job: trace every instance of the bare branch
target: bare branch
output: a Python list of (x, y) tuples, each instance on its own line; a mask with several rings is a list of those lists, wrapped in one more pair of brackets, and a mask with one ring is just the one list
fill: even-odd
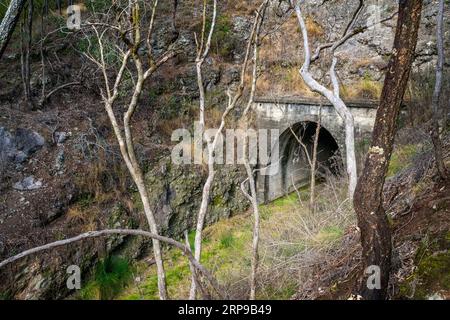
[(24, 251), (0, 262), (0, 269), (13, 262), (28, 256), (44, 251), (63, 246), (86, 239), (99, 237), (107, 235), (131, 235), (148, 237), (168, 244), (182, 251), (183, 255), (187, 257), (191, 265), (196, 269), (203, 274), (210, 284), (221, 298), (226, 297), (224, 291), (211, 273), (195, 259), (189, 247), (173, 239), (146, 231), (142, 230), (122, 229), (105, 229), (107, 230), (91, 231), (66, 239), (53, 242)]
[[(393, 19), (399, 12), (395, 12), (388, 17), (370, 25), (365, 26), (353, 29), (354, 30), (347, 30), (344, 34), (339, 40), (323, 44), (317, 47), (314, 54), (311, 58), (311, 62), (314, 62), (319, 59), (321, 52), (326, 49), (330, 48), (334, 46), (334, 50), (338, 48), (344, 44), (351, 38), (359, 34), (364, 32), (373, 27), (377, 25)], [(358, 15), (361, 11), (354, 13), (358, 13)]]

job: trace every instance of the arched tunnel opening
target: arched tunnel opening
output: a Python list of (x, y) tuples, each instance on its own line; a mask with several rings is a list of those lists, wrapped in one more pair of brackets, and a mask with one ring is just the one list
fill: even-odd
[[(313, 157), (314, 139), (317, 128), (317, 123), (308, 121), (297, 123), (286, 130), (280, 135), (279, 142), (279, 150), (280, 164), (278, 172), (274, 175), (265, 177), (265, 201), (270, 201), (285, 195), (295, 190), (296, 187), (300, 187), (307, 184), (310, 180), (311, 168), (310, 163)], [(329, 131), (325, 128), (321, 127), (319, 132), (317, 150), (316, 178), (322, 178), (329, 174), (338, 174), (342, 165), (342, 161), (338, 145), (335, 139)]]

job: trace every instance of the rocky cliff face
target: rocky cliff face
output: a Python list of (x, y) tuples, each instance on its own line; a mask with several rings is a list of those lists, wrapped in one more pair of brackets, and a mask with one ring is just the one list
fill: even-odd
[[(0, 63), (0, 171), (0, 260), (24, 249), (93, 229), (125, 227), (146, 227), (133, 185), (120, 166), (120, 160), (110, 126), (101, 107), (101, 100), (94, 90), (96, 78), (86, 80), (81, 97), (78, 89), (58, 94), (42, 112), (19, 112), (17, 108), (20, 80), (7, 78), (11, 74), (20, 74), (20, 60), (9, 52)], [(205, 175), (201, 166), (174, 166), (170, 160), (170, 132), (180, 126), (189, 128), (197, 115), (198, 98), (195, 70), (195, 42), (192, 33), (198, 29), (199, 15), (192, 10), (192, 1), (180, 1), (178, 16), (178, 36), (172, 33), (167, 9), (160, 19), (157, 37), (152, 41), (155, 52), (161, 51), (176, 37), (184, 52), (160, 72), (146, 91), (140, 105), (135, 126), (138, 152), (146, 168), (146, 182), (162, 233), (174, 237), (179, 237), (194, 226)], [(136, 258), (149, 251), (148, 240), (114, 237), (85, 242), (34, 258), (25, 259), (0, 272), (0, 297), (36, 299), (47, 298), (62, 298), (70, 294), (65, 286), (66, 268), (72, 264), (79, 265), (87, 276), (99, 259), (111, 254), (120, 253), (129, 258)], [(350, 96), (375, 97), (379, 94), (395, 31), (395, 18), (379, 24), (375, 22), (393, 15), (396, 9), (396, 0), (370, 0), (358, 23), (362, 26), (375, 23), (374, 27), (350, 40), (339, 51), (338, 74), (344, 86), (343, 94)], [(209, 126), (214, 126), (214, 113), (224, 109), (225, 90), (239, 80), (239, 68), (252, 21), (249, 14), (255, 5), (253, 1), (228, 1), (220, 5), (217, 30), (210, 55), (205, 64), (204, 80), (208, 93)], [(261, 63), (257, 95), (310, 95), (297, 74), (303, 60), (302, 45), (295, 18), (285, 11), (287, 7), (274, 5), (268, 12), (261, 49)], [(342, 32), (357, 2), (350, 0), (321, 2), (309, 0), (306, 14), (312, 47), (336, 39)], [(240, 168), (223, 166), (216, 176), (207, 223), (245, 211), (248, 204), (239, 189), (244, 175)], [(415, 72), (426, 72), (435, 65), (435, 38), (436, 0), (426, 0), (424, 9), (415, 65)], [(62, 77), (67, 83), (85, 61), (67, 52), (68, 45), (61, 41), (55, 50), (61, 61), (52, 66), (55, 71), (46, 75), (47, 86), (56, 86)], [(327, 81), (327, 62), (314, 66), (314, 75)], [(449, 51), (449, 19), (447, 10), (446, 25), (446, 47)], [(34, 70), (39, 70), (40, 59), (36, 59)], [(104, 160), (98, 158), (101, 152), (107, 153)]]
[[(336, 69), (342, 85), (342, 93), (343, 97), (377, 98), (380, 93), (385, 70), (390, 57), (392, 45), (395, 34), (397, 1), (393, 0), (365, 0), (366, 5), (356, 23), (355, 28), (370, 28), (350, 39), (337, 50), (338, 63)], [(264, 39), (261, 53), (262, 75), (259, 83), (261, 89), (275, 95), (280, 94), (290, 94), (311, 95), (309, 91), (298, 76), (298, 70), (303, 62), (303, 45), (301, 37), (298, 32), (298, 24), (295, 17), (285, 19), (284, 23)], [(340, 39), (359, 2), (350, 0), (336, 1), (317, 1), (307, 1), (304, 13), (310, 39), (310, 47), (313, 53), (319, 45)], [(428, 73), (436, 64), (436, 27), (437, 1), (427, 0), (424, 4), (419, 38), (413, 73)], [(321, 59), (312, 65), (312, 69), (317, 79), (322, 79), (325, 83), (329, 83), (328, 69), (331, 62), (325, 51)], [(445, 39), (446, 54), (450, 54), (449, 19), (450, 12), (446, 11), (445, 25), (446, 35)], [(269, 18), (268, 25), (280, 20), (275, 16), (274, 20)], [(288, 9), (281, 7), (278, 11), (283, 12)]]
[[(196, 222), (196, 218), (200, 205), (203, 186), (206, 177), (202, 166), (189, 166), (173, 165), (170, 158), (163, 158), (146, 176), (146, 185), (151, 192), (150, 195), (159, 224), (163, 233), (179, 239), (185, 230), (190, 230), (195, 229)], [(248, 202), (240, 190), (240, 184), (245, 172), (238, 167), (231, 166), (222, 168), (217, 174), (214, 182), (210, 199), (211, 207), (206, 219), (206, 224), (208, 225), (222, 219), (230, 217), (234, 213), (241, 213), (245, 211), (248, 206)]]

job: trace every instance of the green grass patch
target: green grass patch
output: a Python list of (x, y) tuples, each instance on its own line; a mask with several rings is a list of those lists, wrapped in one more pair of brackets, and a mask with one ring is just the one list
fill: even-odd
[(318, 231), (320, 232), (316, 235), (315, 240), (319, 243), (327, 244), (328, 243), (334, 242), (341, 238), (343, 236), (344, 232), (339, 226), (328, 226)]
[(419, 151), (419, 145), (412, 144), (410, 145), (398, 146), (394, 151), (391, 157), (388, 170), (387, 176), (390, 177), (395, 175), (401, 171), (409, 167), (411, 164), (414, 157)]
[(234, 236), (233, 236), (232, 232), (229, 231), (224, 234), (220, 236), (220, 244), (221, 248), (225, 248), (223, 249), (229, 248), (232, 246), (235, 240)]
[(117, 256), (110, 256), (98, 263), (93, 278), (79, 291), (79, 298), (85, 300), (112, 300), (116, 295), (122, 291), (132, 278), (133, 273), (133, 269), (128, 260)]
[[(263, 210), (267, 209), (271, 211), (272, 212), (277, 212), (291, 209), (300, 205), (298, 196), (296, 192), (293, 192), (283, 197), (277, 199), (266, 205), (262, 205), (259, 207)], [(307, 199), (309, 196), (309, 192), (303, 188), (300, 191), (302, 197), (302, 201)]]
[(431, 238), (426, 237), (423, 241), (416, 254), (416, 269), (399, 287), (399, 298), (425, 299), (441, 291), (450, 291), (450, 231)]

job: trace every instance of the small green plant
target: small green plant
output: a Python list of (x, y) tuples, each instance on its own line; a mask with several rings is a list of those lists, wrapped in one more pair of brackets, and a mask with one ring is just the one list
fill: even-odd
[(111, 256), (99, 262), (96, 268), (93, 279), (80, 291), (79, 295), (81, 299), (92, 300), (90, 299), (109, 300), (114, 298), (126, 285), (132, 278), (133, 270), (128, 260), (117, 256)]
[(12, 298), (9, 292), (4, 292), (0, 293), (0, 300), (11, 300)]
[(81, 195), (78, 200), (77, 203), (82, 210), (88, 209), (94, 202), (94, 197), (92, 194), (88, 193)]
[(195, 238), (196, 232), (197, 231), (193, 230), (188, 233), (188, 239), (191, 250), (194, 251), (195, 247)]
[(427, 236), (423, 239), (415, 257), (416, 265), (416, 269), (404, 282), (400, 284), (399, 291), (400, 298), (427, 299), (432, 295), (442, 290), (446, 291), (450, 290), (450, 232), (438, 235), (434, 235), (432, 240)]
[(235, 239), (231, 231), (226, 231), (225, 233), (221, 235), (220, 240), (220, 244), (221, 248), (228, 248), (232, 247), (233, 243), (234, 243)]
[[(230, 58), (236, 46), (236, 40), (233, 36), (232, 31), (232, 23), (230, 17), (226, 15), (221, 15), (217, 17), (211, 45), (211, 51), (222, 57), (226, 59)], [(211, 20), (207, 18), (205, 31), (208, 33), (210, 29), (211, 25)], [(200, 34), (201, 30), (201, 24), (199, 24), (196, 29), (196, 33)]]

